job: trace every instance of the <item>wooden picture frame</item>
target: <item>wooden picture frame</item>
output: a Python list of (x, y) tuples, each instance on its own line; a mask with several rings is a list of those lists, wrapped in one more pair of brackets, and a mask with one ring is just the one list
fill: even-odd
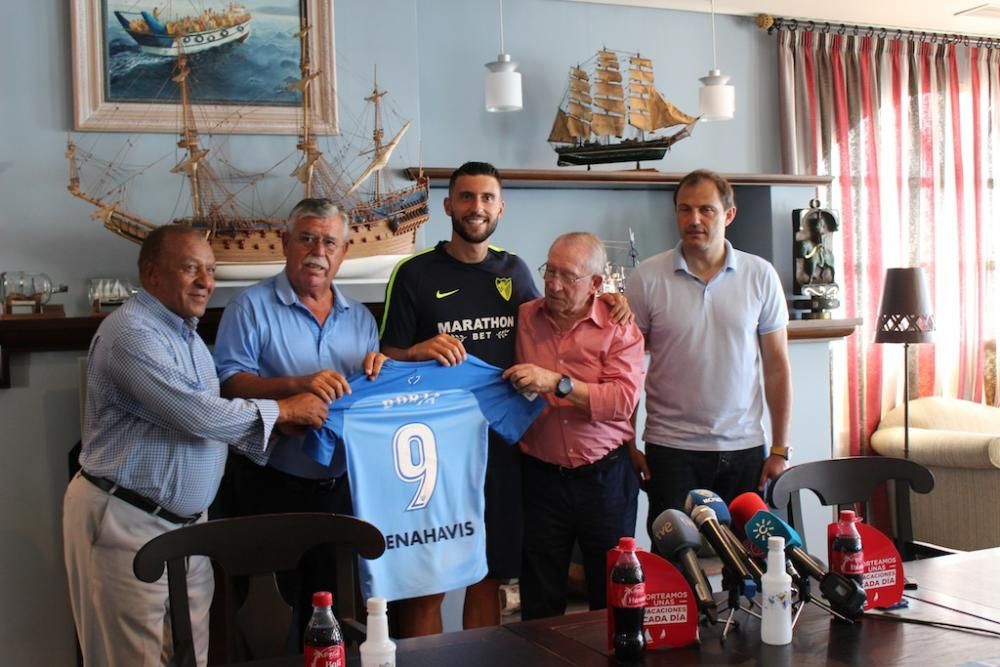
[[(105, 40), (103, 4), (108, 0), (70, 0), (71, 20), (74, 120), (74, 129), (78, 131), (107, 131), (172, 133), (177, 131), (178, 104), (172, 103), (111, 101), (106, 99)], [(335, 135), (338, 131), (336, 93), (333, 3), (329, 0), (303, 0), (311, 26), (309, 36), (313, 67), (329, 85), (311, 86), (312, 132)], [(231, 105), (220, 104), (192, 104), (198, 123), (216, 133), (265, 134), (297, 134), (301, 127), (301, 106)]]

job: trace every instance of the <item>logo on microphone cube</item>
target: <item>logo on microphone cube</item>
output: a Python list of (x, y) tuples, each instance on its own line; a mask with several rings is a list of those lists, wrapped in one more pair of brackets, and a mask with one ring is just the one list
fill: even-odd
[[(694, 489), (689, 492), (685, 502), (684, 509), (686, 513), (690, 514), (696, 503), (701, 504), (713, 503), (715, 502), (722, 503), (721, 498), (713, 491), (705, 489)], [(699, 503), (696, 499), (700, 499)]]

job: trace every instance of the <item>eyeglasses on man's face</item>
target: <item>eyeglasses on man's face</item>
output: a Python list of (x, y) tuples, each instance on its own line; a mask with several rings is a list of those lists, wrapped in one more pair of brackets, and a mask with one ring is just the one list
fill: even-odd
[(296, 242), (306, 247), (310, 248), (319, 243), (325, 252), (332, 253), (337, 249), (340, 243), (336, 238), (304, 232), (298, 234), (294, 237)]
[(569, 287), (590, 276), (584, 275), (578, 276), (564, 272), (555, 270), (548, 267), (547, 263), (543, 263), (537, 270), (545, 282), (553, 281), (557, 282), (565, 287)]

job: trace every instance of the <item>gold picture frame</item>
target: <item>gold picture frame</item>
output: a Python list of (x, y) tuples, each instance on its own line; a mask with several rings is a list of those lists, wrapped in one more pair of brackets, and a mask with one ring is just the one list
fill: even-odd
[[(78, 131), (177, 132), (178, 103), (122, 102), (106, 99), (104, 9), (107, 0), (71, 0), (71, 26), (74, 114), (74, 129)], [(335, 135), (338, 131), (336, 92), (333, 2), (328, 0), (303, 0), (311, 26), (308, 38), (313, 68), (328, 85), (311, 87), (312, 132)], [(220, 104), (193, 104), (192, 108), (200, 123), (215, 133), (258, 134), (297, 134), (302, 126), (300, 106), (239, 105)]]

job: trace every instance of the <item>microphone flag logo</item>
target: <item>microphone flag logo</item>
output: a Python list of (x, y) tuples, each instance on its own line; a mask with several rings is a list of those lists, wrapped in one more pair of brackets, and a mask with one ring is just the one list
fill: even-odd
[(767, 539), (774, 534), (776, 527), (776, 523), (773, 518), (765, 514), (764, 516), (755, 516), (756, 520), (752, 520), (746, 527), (750, 529), (749, 533), (752, 534), (754, 541), (761, 540), (766, 543)]

